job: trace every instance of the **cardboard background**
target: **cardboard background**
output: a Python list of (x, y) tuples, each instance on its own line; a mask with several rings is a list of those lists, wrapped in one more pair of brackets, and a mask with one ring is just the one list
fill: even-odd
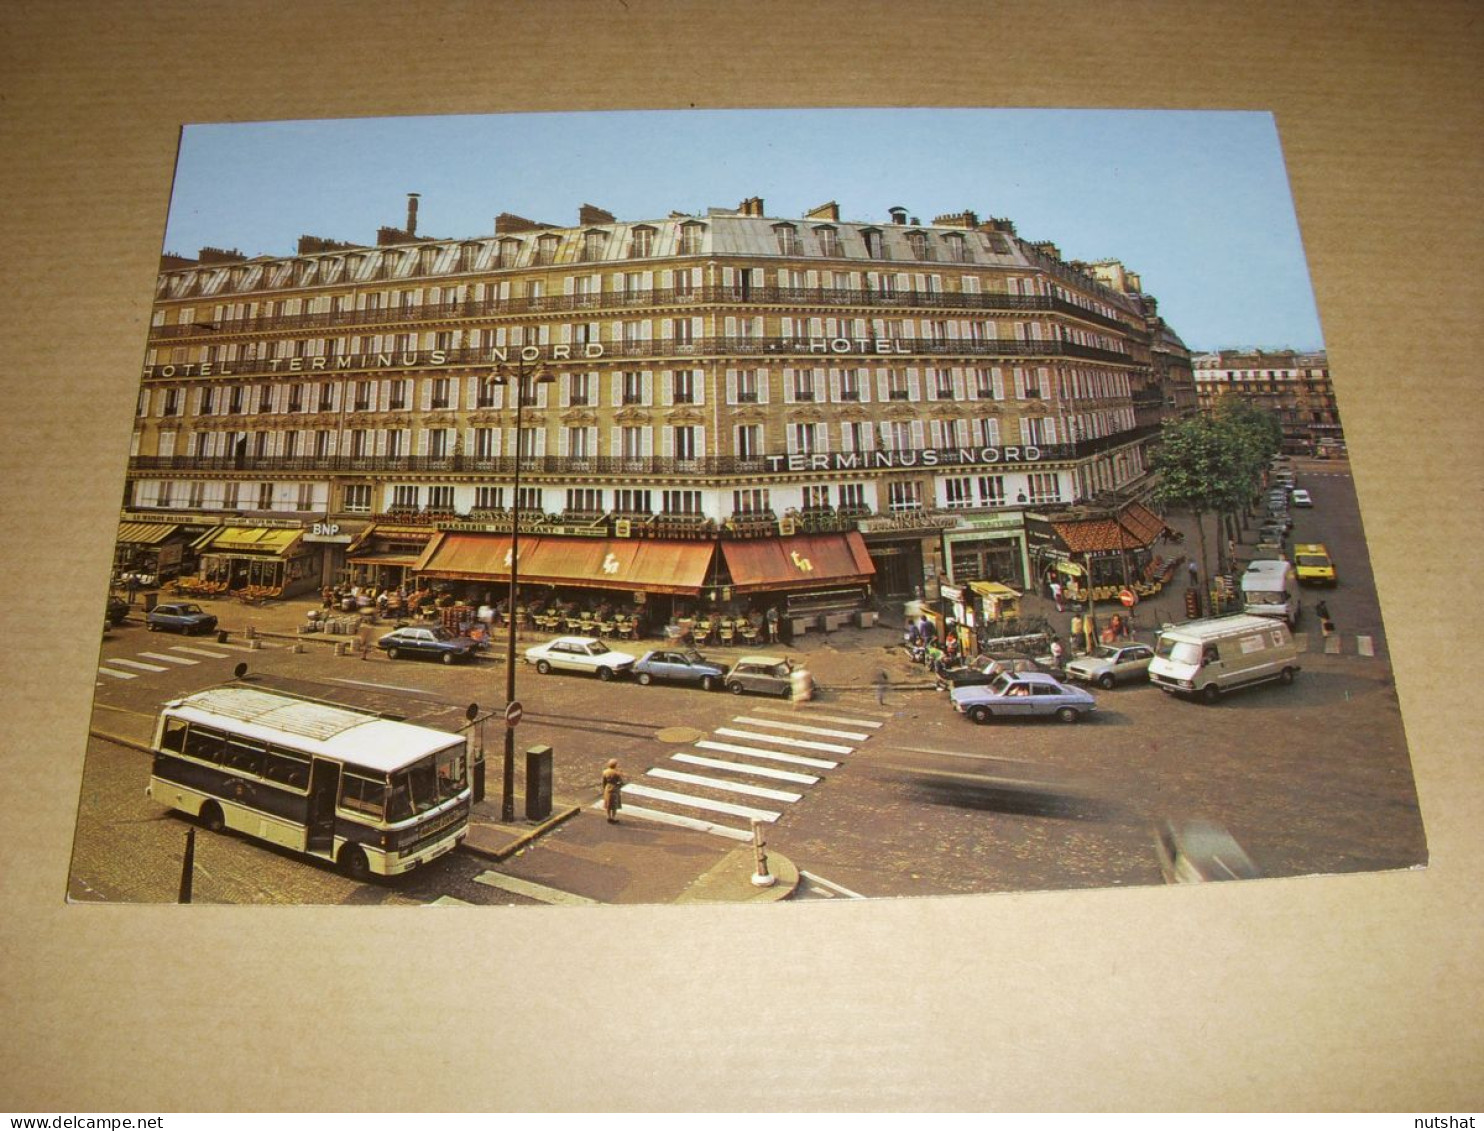
[[(1470, 3), (800, 3), (514, 3), (156, 2), (147, 5), (8, 3), (0, 14), (5, 283), (0, 342), (3, 389), (4, 688), (0, 1107), (26, 1111), (669, 1109), (1019, 1109), (1178, 1108), (1477, 1109), (1481, 1092), (1480, 697), (1457, 646), (1469, 642), (1480, 520), (1480, 316), (1481, 28)], [(731, 908), (482, 909), (67, 907), (63, 899), (97, 652), (95, 632), (68, 630), (69, 610), (90, 626), (106, 579), (177, 139), (182, 122), (556, 109), (904, 104), (1272, 109), (1277, 113), (1367, 527), (1431, 850), (1426, 871), (1162, 889)]]

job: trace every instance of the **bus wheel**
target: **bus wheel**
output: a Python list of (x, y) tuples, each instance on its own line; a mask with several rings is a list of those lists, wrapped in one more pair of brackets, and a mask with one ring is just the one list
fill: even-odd
[(225, 830), (225, 821), (223, 813), (219, 805), (214, 802), (207, 802), (201, 808), (199, 818), (201, 825), (209, 831), (219, 833)]
[(339, 862), (342, 871), (347, 877), (357, 881), (366, 881), (371, 874), (367, 858), (363, 850), (353, 845), (348, 845), (342, 851)]

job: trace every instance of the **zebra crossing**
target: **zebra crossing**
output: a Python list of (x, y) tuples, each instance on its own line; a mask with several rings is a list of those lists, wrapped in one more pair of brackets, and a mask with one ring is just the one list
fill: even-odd
[[(174, 645), (155, 650), (135, 652), (134, 657), (114, 657), (102, 659), (97, 669), (99, 676), (121, 681), (137, 679), (142, 675), (166, 672), (178, 667), (195, 666), (209, 659), (226, 659), (237, 653), (253, 651), (248, 644), (214, 642), (206, 645)], [(106, 678), (95, 681), (95, 686), (105, 686)]]
[(751, 822), (774, 823), (829, 771), (836, 769), (884, 724), (884, 718), (814, 714), (776, 708), (759, 708), (748, 714), (735, 716), (686, 749), (673, 752), (665, 764), (651, 767), (623, 788), (622, 816), (696, 830), (738, 841), (752, 840)]
[(1327, 636), (1299, 632), (1294, 634), (1294, 640), (1297, 650), (1302, 653), (1317, 650), (1326, 655), (1353, 655), (1369, 658), (1375, 658), (1377, 654), (1376, 640), (1373, 636), (1366, 634), (1341, 634), (1337, 633)]

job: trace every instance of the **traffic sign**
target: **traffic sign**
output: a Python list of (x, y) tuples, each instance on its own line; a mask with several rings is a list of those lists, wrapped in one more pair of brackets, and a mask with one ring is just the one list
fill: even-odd
[(517, 701), (513, 701), (507, 705), (504, 714), (506, 726), (513, 729), (521, 720), (523, 716), (523, 709), (521, 704)]
[(1138, 598), (1136, 593), (1129, 588), (1125, 588), (1120, 591), (1119, 598), (1122, 604), (1126, 607), (1132, 608), (1137, 602)]

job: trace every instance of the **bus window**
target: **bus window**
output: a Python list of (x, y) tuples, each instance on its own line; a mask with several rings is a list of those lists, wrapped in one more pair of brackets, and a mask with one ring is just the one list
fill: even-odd
[(310, 764), (308, 759), (291, 751), (270, 747), (267, 752), (263, 774), (268, 780), (300, 789), (307, 788)]
[(222, 764), (240, 772), (258, 775), (262, 773), (265, 750), (261, 744), (249, 742), (238, 737), (231, 737), (227, 739)]
[(221, 763), (222, 753), (225, 737), (222, 733), (206, 727), (192, 724), (186, 737), (184, 753), (192, 757), (214, 763)]
[(468, 786), (464, 756), (462, 748), (455, 748), (435, 754), (436, 761), (438, 796), (440, 801), (455, 797)]
[(342, 787), (341, 806), (345, 809), (364, 814), (379, 820), (382, 819), (386, 803), (386, 785), (384, 781), (360, 776), (348, 769), (342, 774)]
[(177, 718), (168, 718), (159, 742), (161, 749), (172, 752), (181, 753), (184, 749), (187, 730), (187, 723)]

